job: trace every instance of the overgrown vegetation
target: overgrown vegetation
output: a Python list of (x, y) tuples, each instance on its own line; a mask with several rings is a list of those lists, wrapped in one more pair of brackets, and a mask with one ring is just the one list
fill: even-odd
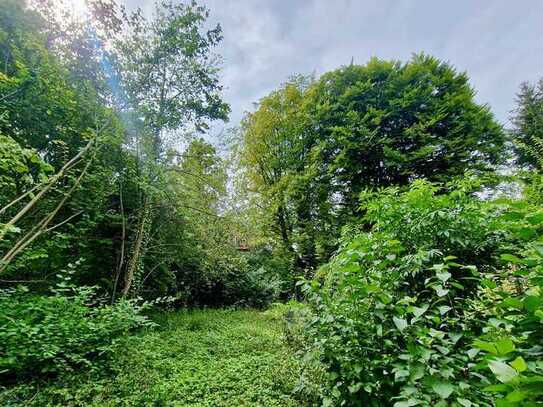
[(111, 374), (105, 376), (97, 370), (84, 369), (80, 373), (63, 375), (52, 385), (44, 386), (42, 382), (23, 383), (3, 391), (0, 395), (0, 404), (5, 405), (44, 406), (49, 405), (75, 406), (162, 405), (225, 406), (240, 405), (291, 406), (305, 405), (304, 396), (295, 391), (300, 366), (295, 356), (281, 340), (280, 319), (252, 310), (227, 310), (202, 310), (156, 315), (154, 320), (161, 328), (147, 329), (139, 334), (128, 337), (122, 349), (118, 349), (110, 366)]
[[(337, 256), (305, 286), (314, 316), (308, 323), (311, 332), (308, 336), (327, 369), (330, 387), (327, 403), (334, 406), (343, 403), (350, 405), (493, 405), (499, 393), (498, 405), (528, 404), (541, 398), (541, 362), (536, 355), (527, 374), (526, 358), (539, 354), (537, 337), (541, 336), (541, 321), (535, 315), (541, 304), (541, 280), (537, 256), (529, 260), (533, 268), (521, 270), (511, 264), (523, 263), (511, 253), (539, 247), (530, 242), (542, 226), (542, 211), (531, 212), (527, 203), (482, 200), (471, 194), (472, 185), (452, 185), (437, 187), (427, 182), (416, 182), (408, 191), (400, 193), (395, 189), (387, 189), (367, 199), (365, 221), (372, 226), (370, 231), (347, 237)], [(524, 219), (524, 215), (530, 217), (520, 230), (518, 219)]]
[(125, 10), (111, 0), (89, 0), (84, 16), (72, 15), (62, 0), (4, 0), (0, 5), (0, 398), (4, 405), (149, 405), (500, 406), (536, 406), (543, 403), (543, 143), (542, 83), (522, 85), (509, 130), (501, 127), (488, 106), (477, 104), (467, 74), (429, 55), (417, 54), (406, 62), (371, 59), (366, 65), (346, 65), (319, 77), (297, 75), (264, 98), (217, 144), (208, 131), (216, 121), (227, 121), (230, 108), (222, 98), (220, 46), (222, 27), (210, 24), (208, 9), (194, 2), (158, 1), (150, 18), (140, 10)]
[(70, 372), (83, 367), (98, 369), (104, 366), (96, 363), (96, 358), (106, 362), (120, 347), (120, 343), (125, 335), (136, 328), (152, 326), (152, 323), (140, 313), (144, 307), (130, 300), (122, 300), (113, 305), (101, 304), (92, 287), (75, 286), (70, 285), (70, 275), (60, 275), (60, 281), (48, 296), (32, 294), (27, 287), (21, 286), (15, 289), (4, 289), (0, 297), (0, 320), (5, 328), (0, 332), (1, 346), (0, 371), (4, 380), (11, 381), (29, 376), (47, 375)]

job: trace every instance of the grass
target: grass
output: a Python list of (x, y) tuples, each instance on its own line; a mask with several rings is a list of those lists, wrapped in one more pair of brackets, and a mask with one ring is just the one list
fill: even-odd
[(282, 341), (280, 322), (265, 313), (252, 310), (200, 310), (161, 314), (155, 318), (160, 327), (130, 337), (115, 360), (113, 371), (106, 374), (102, 369), (59, 378), (48, 382), (32, 382), (5, 389), (0, 392), (0, 406), (56, 406), (271, 406), (299, 406), (304, 404), (292, 395), (301, 369), (295, 357)]

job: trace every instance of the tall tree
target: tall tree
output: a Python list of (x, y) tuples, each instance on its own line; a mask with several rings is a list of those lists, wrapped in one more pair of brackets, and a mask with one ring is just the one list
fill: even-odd
[(175, 144), (186, 132), (207, 129), (209, 121), (217, 119), (226, 120), (230, 108), (222, 101), (218, 73), (218, 57), (212, 52), (222, 38), (220, 25), (208, 30), (204, 26), (210, 11), (194, 2), (187, 4), (175, 4), (169, 0), (156, 3), (154, 17), (148, 21), (139, 10), (125, 17), (127, 30), (120, 39), (115, 42), (115, 60), (123, 90), (125, 111), (136, 121), (141, 120), (136, 126), (135, 147), (139, 154), (140, 174), (142, 182), (141, 195), (141, 207), (133, 237), (131, 254), (128, 259), (123, 292), (127, 296), (142, 265), (141, 259), (148, 241), (152, 224), (154, 200), (151, 191), (161, 177), (159, 173), (168, 142)]
[(242, 143), (250, 173), (258, 174), (255, 184), (263, 195), (275, 203), (274, 213), (280, 214), (282, 208), (288, 208), (288, 227), (282, 227), (283, 218), (277, 215), (277, 226), (283, 236), (290, 230), (289, 241), (282, 239), (297, 252), (302, 268), (311, 268), (330, 255), (342, 226), (356, 218), (359, 194), (365, 189), (407, 184), (418, 177), (442, 182), (463, 174), (466, 170), (487, 171), (501, 160), (505, 138), (502, 128), (494, 119), (487, 106), (477, 104), (466, 74), (456, 72), (452, 66), (427, 55), (415, 55), (408, 63), (373, 59), (365, 66), (349, 65), (328, 73), (298, 92), (297, 101), (288, 98), (292, 83), (263, 99), (254, 113), (248, 115), (242, 127)]
[(521, 165), (526, 165), (537, 168), (539, 171), (543, 170), (543, 78), (536, 84), (523, 83), (517, 96), (517, 107), (512, 118), (512, 122), (514, 126), (513, 134), (517, 156), (517, 162)]
[[(8, 270), (20, 277), (56, 267), (85, 256), (89, 262), (81, 267), (89, 267), (93, 260), (86, 255), (95, 250), (89, 242), (94, 241), (97, 225), (107, 217), (108, 195), (112, 193), (112, 182), (118, 169), (116, 161), (121, 152), (121, 128), (114, 114), (103, 102), (98, 93), (71, 74), (71, 64), (49, 46), (50, 27), (48, 21), (37, 12), (26, 7), (26, 2), (8, 0), (0, 5), (0, 48), (2, 52), (2, 69), (0, 75), (0, 132), (8, 147), (16, 144), (27, 159), (13, 179), (14, 188), (5, 190), (0, 198), (3, 209), (0, 222), (15, 226), (0, 244), (4, 263), (0, 268), (4, 271), (17, 254), (25, 252)], [(9, 163), (18, 149), (6, 148), (0, 154), (0, 160)], [(79, 234), (68, 233), (77, 223)], [(86, 188), (93, 193), (80, 194), (82, 188)], [(46, 233), (49, 239), (37, 239)]]

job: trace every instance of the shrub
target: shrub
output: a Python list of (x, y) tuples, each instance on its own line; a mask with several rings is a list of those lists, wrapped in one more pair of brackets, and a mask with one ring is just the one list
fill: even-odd
[[(476, 271), (474, 267), (459, 265), (452, 256), (445, 257), (437, 252), (420, 252), (415, 255), (406, 254), (399, 242), (382, 235), (361, 236), (349, 245), (327, 266), (328, 273), (322, 285), (314, 282), (306, 287), (316, 315), (310, 325), (311, 335), (315, 337), (314, 345), (321, 350), (322, 359), (327, 368), (331, 390), (328, 401), (329, 405), (391, 405), (394, 400), (397, 406), (426, 405), (439, 405), (449, 398), (459, 403), (467, 399), (484, 401), (486, 396), (470, 383), (470, 375), (466, 370), (469, 360), (463, 349), (470, 345), (477, 328), (477, 320), (465, 320), (463, 308), (458, 304), (466, 297), (463, 282), (471, 279)], [(425, 276), (417, 291), (410, 291), (407, 281), (407, 272)]]
[(507, 274), (495, 274), (486, 280), (485, 295), (493, 300), (490, 304), (486, 303), (490, 317), (481, 336), (473, 342), (474, 348), (470, 351), (479, 355), (477, 368), (486, 387), (486, 391), (495, 394), (497, 407), (522, 406), (531, 406), (540, 405), (543, 401), (543, 242), (538, 242), (530, 244), (523, 259), (511, 254), (505, 254), (501, 257), (512, 266), (512, 272)]
[(80, 367), (90, 367), (98, 360), (103, 360), (116, 349), (125, 334), (132, 329), (151, 325), (150, 321), (140, 313), (145, 308), (132, 301), (121, 301), (113, 305), (104, 305), (99, 302), (93, 287), (72, 287), (69, 282), (69, 276), (62, 276), (61, 281), (52, 291), (51, 295), (39, 295), (30, 293), (26, 287), (21, 286), (16, 289), (7, 289), (0, 291), (0, 372), (4, 378), (31, 375), (53, 374), (73, 370)]
[[(372, 225), (369, 231), (348, 236), (334, 259), (318, 271), (315, 279), (305, 282), (304, 289), (314, 314), (306, 329), (306, 337), (326, 368), (329, 392), (324, 399), (324, 405), (377, 406), (393, 405), (397, 407), (421, 405), (451, 406), (491, 406), (496, 398), (492, 391), (501, 392), (506, 398), (497, 397), (502, 404), (518, 398), (524, 382), (520, 380), (489, 387), (497, 381), (492, 372), (507, 361), (525, 368), (518, 356), (533, 363), (526, 366), (527, 386), (539, 385), (541, 358), (540, 348), (532, 345), (542, 341), (534, 325), (540, 322), (535, 312), (540, 303), (540, 292), (531, 276), (526, 281), (531, 283), (526, 295), (531, 299), (511, 297), (508, 290), (494, 291), (496, 280), (508, 280), (520, 271), (526, 280), (526, 271), (504, 269), (500, 255), (507, 249), (519, 250), (540, 226), (541, 218), (523, 213), (530, 209), (518, 202), (507, 207), (506, 202), (486, 202), (473, 196), (467, 188), (455, 188), (445, 195), (445, 188), (417, 181), (407, 193), (389, 189), (373, 195), (364, 203), (366, 221)], [(510, 360), (499, 354), (484, 355), (477, 350), (486, 339), (485, 335), (509, 343), (525, 344), (521, 348), (532, 356), (522, 356), (520, 345), (516, 353), (511, 349)], [(516, 305), (517, 315), (511, 314), (502, 321), (505, 299), (506, 308)], [(509, 340), (503, 331), (498, 336), (495, 329), (504, 330), (508, 325), (512, 336)], [(511, 364), (505, 370), (510, 371), (516, 367)], [(486, 349), (498, 349), (495, 344)], [(518, 316), (519, 307), (525, 312)]]
[(409, 251), (437, 249), (446, 255), (455, 255), (467, 264), (472, 264), (485, 268), (495, 265), (494, 255), (506, 237), (500, 215), (505, 209), (505, 205), (500, 205), (475, 198), (474, 193), (481, 185), (474, 179), (468, 178), (459, 183), (451, 183), (447, 185), (433, 184), (423, 180), (415, 180), (408, 191), (402, 191), (396, 187), (387, 188), (376, 193), (365, 193), (361, 195), (362, 207), (366, 212), (365, 221), (372, 225), (372, 232), (389, 233)]

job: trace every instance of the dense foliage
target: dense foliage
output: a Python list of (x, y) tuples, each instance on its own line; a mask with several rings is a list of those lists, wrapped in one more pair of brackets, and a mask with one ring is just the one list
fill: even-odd
[[(67, 262), (80, 262), (74, 280), (81, 284), (97, 285), (114, 300), (120, 297), (174, 295), (180, 304), (266, 304), (269, 297), (249, 277), (260, 269), (260, 265), (251, 266), (232, 232), (238, 222), (225, 203), (228, 165), (211, 144), (192, 133), (205, 129), (213, 119), (225, 120), (229, 108), (220, 98), (221, 87), (217, 80), (218, 65), (213, 50), (221, 40), (220, 26), (204, 30), (208, 10), (195, 4), (178, 5), (168, 2), (158, 3), (154, 20), (148, 20), (139, 12), (121, 14), (111, 2), (93, 2), (95, 14), (90, 21), (79, 21), (67, 15), (68, 22), (58, 22), (53, 18), (60, 2), (41, 2), (32, 11), (19, 2), (9, 0), (0, 7), (5, 61), (0, 79), (1, 93), (0, 106), (1, 228), (2, 272), (8, 281), (39, 280), (44, 287)], [(172, 148), (180, 142), (187, 146), (183, 153)], [(115, 20), (116, 30), (105, 28)], [(101, 47), (107, 40), (109, 48)]]
[(406, 63), (373, 59), (364, 66), (350, 65), (324, 75), (317, 80), (301, 77), (294, 79), (261, 100), (256, 111), (247, 115), (241, 129), (241, 145), (242, 161), (254, 191), (265, 203), (273, 225), (285, 246), (295, 253), (299, 268), (307, 270), (327, 260), (335, 248), (343, 225), (357, 222), (358, 196), (364, 189), (407, 184), (415, 179), (423, 178), (432, 181), (446, 182), (468, 170), (479, 172), (489, 170), (491, 165), (503, 162), (504, 134), (487, 107), (474, 103), (474, 93), (465, 74), (456, 72), (451, 65), (425, 55), (416, 55)]
[[(10, 405), (185, 405), (472, 406), (535, 406), (543, 403), (543, 83), (521, 85), (511, 129), (505, 132), (486, 105), (477, 104), (467, 74), (431, 56), (419, 53), (406, 62), (372, 59), (364, 65), (349, 64), (317, 77), (297, 75), (262, 99), (225, 138), (208, 133), (217, 122), (227, 122), (230, 109), (222, 96), (220, 47), (223, 29), (209, 19), (210, 11), (194, 1), (159, 0), (150, 14), (121, 7), (113, 0), (88, 0), (83, 15), (72, 14), (65, 0), (5, 0), (0, 3), (0, 385), (0, 403)], [(164, 316), (165, 310), (201, 307), (265, 307), (275, 304), (267, 313), (235, 310), (186, 311)]]
[(205, 407), (220, 406), (263, 406), (278, 407), (306, 405), (303, 395), (294, 392), (301, 364), (281, 338), (281, 322), (277, 317), (253, 310), (226, 310), (197, 310), (158, 315), (154, 319), (161, 328), (145, 331), (132, 337), (117, 351), (111, 367), (112, 374), (105, 377), (96, 370), (79, 372), (64, 376), (52, 385), (44, 386), (44, 382), (21, 383), (0, 393), (0, 405), (49, 406), (94, 406), (185, 405)]
[(543, 153), (543, 140), (541, 135), (543, 131), (543, 80), (541, 80), (535, 85), (527, 83), (523, 83), (517, 98), (518, 107), (513, 118), (514, 128), (513, 133), (515, 140), (515, 145), (519, 164), (524, 165), (528, 164), (541, 170), (543, 167), (541, 160)]
[[(373, 226), (370, 231), (347, 236), (337, 256), (319, 271), (314, 281), (307, 283), (306, 290), (315, 316), (308, 322), (311, 332), (308, 336), (326, 369), (330, 386), (325, 405), (393, 405), (398, 406), (435, 405), (482, 406), (497, 403), (504, 406), (525, 405), (541, 400), (542, 362), (539, 343), (542, 331), (540, 313), (541, 301), (540, 246), (529, 242), (542, 231), (543, 212), (523, 202), (485, 201), (473, 196), (465, 187), (452, 186), (438, 187), (425, 182), (417, 182), (405, 193), (390, 188), (364, 200), (365, 220)], [(525, 246), (532, 257), (522, 261), (512, 254), (524, 251)], [(512, 269), (510, 262), (526, 266)]]
[(21, 286), (15, 289), (5, 289), (0, 294), (0, 324), (5, 328), (0, 331), (0, 370), (3, 379), (13, 380), (22, 376), (45, 375), (69, 372), (82, 367), (103, 368), (104, 363), (96, 363), (96, 359), (107, 359), (120, 349), (123, 337), (131, 330), (152, 325), (150, 321), (141, 314), (143, 307), (129, 300), (123, 300), (113, 305), (105, 304), (97, 296), (93, 287), (74, 286), (70, 280), (76, 269), (73, 268), (60, 277), (58, 284), (52, 288), (52, 295), (48, 296), (32, 294), (27, 287)]

